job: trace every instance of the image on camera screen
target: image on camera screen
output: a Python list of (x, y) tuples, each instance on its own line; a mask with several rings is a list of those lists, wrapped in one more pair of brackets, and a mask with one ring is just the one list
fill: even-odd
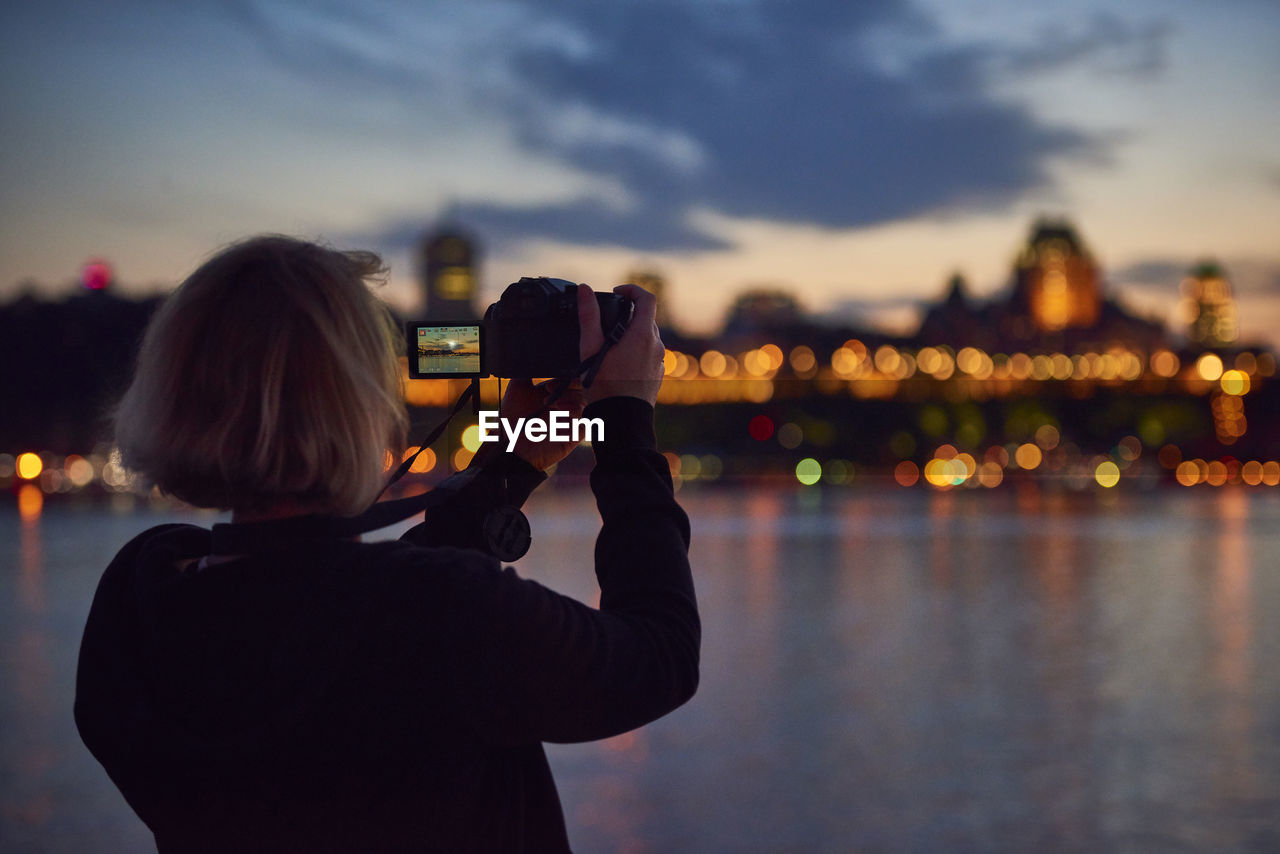
[(477, 375), (481, 372), (481, 352), (480, 325), (439, 326), (420, 326), (416, 327), (416, 372), (418, 376)]

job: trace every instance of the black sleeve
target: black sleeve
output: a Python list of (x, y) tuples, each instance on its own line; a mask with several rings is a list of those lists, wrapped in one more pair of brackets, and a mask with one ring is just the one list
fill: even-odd
[(450, 546), (490, 552), (482, 534), (483, 521), (492, 508), (506, 504), (519, 508), (538, 485), (546, 479), (546, 475), (515, 454), (495, 453), (491, 455), (478, 455), (471, 466), (445, 480), (435, 489), (452, 491), (455, 496), (427, 511), (423, 522), (404, 533), (400, 539), (422, 546)]
[(556, 742), (590, 741), (624, 732), (662, 716), (691, 698), (698, 683), (700, 625), (688, 556), (690, 531), (687, 516), (675, 501), (668, 464), (656, 449), (652, 407), (640, 399), (620, 397), (592, 403), (582, 416), (604, 419), (604, 438), (594, 444), (597, 464), (590, 478), (603, 524), (595, 548), (596, 574), (602, 591), (599, 611), (506, 571), (494, 590), (496, 614), (492, 641), (498, 677), (485, 727), (490, 738), (509, 744), (533, 739)]

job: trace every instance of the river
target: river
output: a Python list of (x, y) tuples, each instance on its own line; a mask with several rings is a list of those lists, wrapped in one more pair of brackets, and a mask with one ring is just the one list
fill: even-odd
[[(548, 747), (575, 849), (581, 852), (1276, 851), (1280, 841), (1280, 490), (1237, 487), (1069, 494), (1012, 489), (938, 492), (870, 487), (839, 490), (685, 489), (679, 494), (694, 522), (692, 555), (704, 622), (702, 684), (688, 705), (634, 733), (592, 744)], [(176, 518), (208, 525), (216, 516), (51, 503), (26, 522), (11, 504), (0, 511), (0, 845), (5, 852), (110, 852), (154, 850), (149, 836), (78, 739), (71, 715), (78, 638), (99, 574), (114, 551), (141, 528)], [(589, 494), (578, 488), (544, 488), (528, 505), (535, 542), (519, 571), (586, 602), (596, 601), (589, 557), (596, 521)]]

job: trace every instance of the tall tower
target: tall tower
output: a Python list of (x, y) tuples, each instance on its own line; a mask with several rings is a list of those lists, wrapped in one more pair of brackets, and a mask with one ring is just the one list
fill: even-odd
[(419, 248), (420, 266), (425, 292), (426, 316), (433, 320), (452, 321), (474, 321), (479, 316), (474, 303), (478, 279), (478, 251), (474, 241), (466, 234), (454, 228), (441, 227), (423, 238)]
[(1070, 224), (1064, 220), (1055, 221), (1043, 219), (1037, 222), (1029, 240), (1020, 253), (1015, 264), (1015, 301), (1028, 312), (1035, 327), (1041, 332), (1056, 332), (1069, 327), (1089, 327), (1098, 322), (1101, 305), (1100, 275), (1096, 263)]
[(1189, 323), (1188, 335), (1191, 341), (1206, 347), (1218, 347), (1235, 343), (1237, 336), (1236, 311), (1230, 285), (1221, 266), (1214, 261), (1206, 260), (1193, 267), (1182, 284), (1184, 294), (1183, 305), (1184, 315)]

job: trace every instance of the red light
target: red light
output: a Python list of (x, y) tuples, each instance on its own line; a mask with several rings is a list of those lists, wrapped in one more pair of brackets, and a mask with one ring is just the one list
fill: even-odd
[(95, 260), (87, 263), (82, 270), (81, 279), (83, 287), (89, 290), (99, 291), (104, 290), (110, 285), (112, 278), (112, 270), (106, 262), (99, 260)]
[(753, 417), (749, 423), (748, 431), (752, 438), (758, 441), (765, 441), (772, 437), (775, 428), (773, 422), (769, 417), (762, 414)]

